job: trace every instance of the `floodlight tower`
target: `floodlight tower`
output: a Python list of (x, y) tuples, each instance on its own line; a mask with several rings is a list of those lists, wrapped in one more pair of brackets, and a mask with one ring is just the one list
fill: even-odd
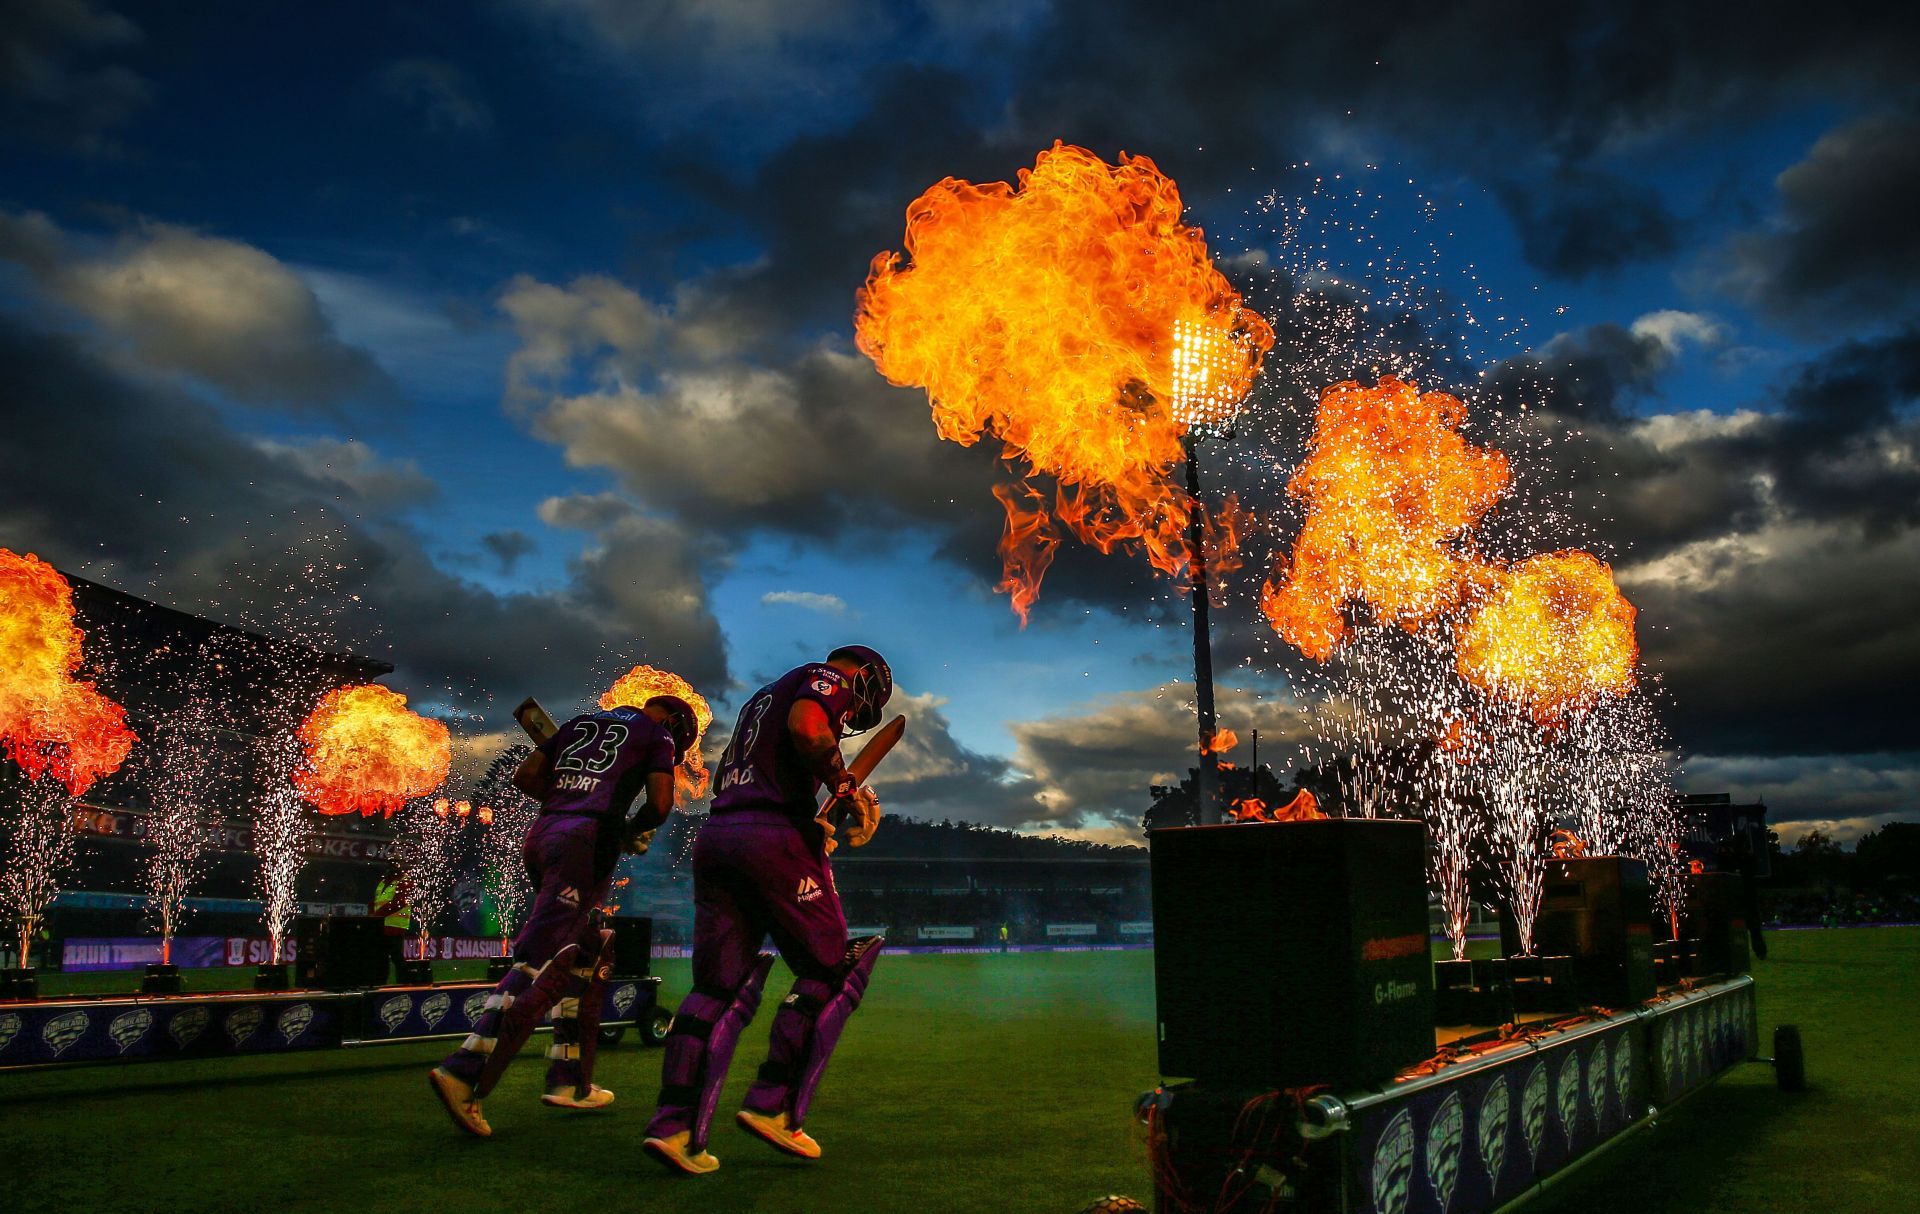
[(1198, 742), (1196, 789), (1200, 824), (1217, 824), (1221, 819), (1217, 773), (1211, 745), (1217, 729), (1209, 626), (1209, 589), (1203, 512), (1199, 508), (1200, 481), (1197, 454), (1201, 438), (1231, 439), (1231, 427), (1241, 410), (1243, 397), (1231, 388), (1235, 367), (1244, 365), (1244, 354), (1232, 338), (1195, 321), (1176, 320), (1173, 335), (1172, 413), (1184, 428), (1181, 438), (1185, 458), (1187, 489), (1193, 505), (1189, 516), (1190, 592), (1192, 606)]

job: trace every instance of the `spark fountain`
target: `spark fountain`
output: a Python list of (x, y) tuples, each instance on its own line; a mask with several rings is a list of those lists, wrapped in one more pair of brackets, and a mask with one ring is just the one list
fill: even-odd
[(534, 892), (523, 853), (525, 835), (539, 814), (540, 804), (512, 785), (512, 775), (532, 748), (520, 743), (509, 747), (491, 762), (476, 791), (484, 811), (480, 822), (486, 829), (481, 841), (482, 885), (500, 937), (502, 960), (510, 955), (511, 940), (517, 932)]
[(144, 841), (150, 849), (145, 868), (149, 916), (155, 920), (161, 935), (160, 962), (149, 966), (143, 989), (151, 993), (175, 993), (180, 989), (178, 971), (172, 963), (172, 942), (186, 912), (186, 896), (203, 871), (205, 854), (218, 835), (220, 820), (211, 798), (211, 783), (223, 774), (215, 770), (215, 737), (226, 723), (217, 719), (213, 700), (201, 676), (216, 665), (213, 657), (203, 645), (195, 656), (194, 682), (180, 711), (162, 727), (157, 739), (161, 754), (159, 775), (155, 781)]

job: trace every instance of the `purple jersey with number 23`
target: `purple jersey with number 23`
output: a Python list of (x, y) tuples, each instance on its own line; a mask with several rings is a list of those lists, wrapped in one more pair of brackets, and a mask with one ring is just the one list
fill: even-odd
[(812, 700), (824, 707), (831, 731), (837, 736), (854, 701), (846, 676), (829, 665), (811, 663), (796, 668), (760, 690), (746, 702), (714, 778), (713, 814), (748, 808), (782, 808), (798, 822), (813, 818), (821, 782), (807, 769), (788, 731), (787, 718), (796, 700)]
[(540, 749), (550, 761), (553, 780), (542, 814), (590, 816), (618, 824), (623, 821), (650, 772), (672, 772), (676, 748), (666, 728), (637, 709), (622, 706), (569, 719)]

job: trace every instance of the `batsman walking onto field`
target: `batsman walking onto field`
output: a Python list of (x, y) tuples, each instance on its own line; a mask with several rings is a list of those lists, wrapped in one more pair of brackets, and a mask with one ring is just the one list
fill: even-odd
[[(600, 1109), (613, 1102), (613, 1093), (591, 1083), (603, 990), (612, 965), (612, 933), (599, 909), (622, 849), (640, 851), (674, 807), (674, 770), (698, 736), (695, 711), (678, 697), (653, 696), (640, 708), (621, 706), (572, 718), (530, 754), (514, 774), (515, 785), (543, 804), (522, 848), (536, 894), (526, 921), (513, 943), (514, 965), (489, 996), (471, 1034), (429, 1074), (430, 1085), (458, 1127), (483, 1138), (492, 1134), (480, 1104), (550, 1008), (554, 1025), (544, 1104), (565, 1109)], [(630, 822), (627, 810), (644, 791), (644, 805)]]
[(694, 904), (693, 989), (678, 1009), (665, 1045), (659, 1107), (648, 1127), (644, 1148), (668, 1167), (694, 1174), (712, 1172), (719, 1163), (706, 1149), (709, 1128), (738, 1038), (755, 1014), (774, 956), (759, 951), (769, 934), (797, 980), (774, 1018), (768, 1056), (735, 1119), (740, 1127), (787, 1154), (814, 1160), (822, 1151), (802, 1126), (830, 1056), (849, 1017), (861, 1001), (883, 942), (876, 936), (851, 941), (827, 858), (836, 842), (834, 827), (815, 814), (822, 786), (853, 810), (843, 841), (864, 846), (879, 824), (878, 800), (844, 766), (838, 739), (874, 728), (892, 691), (892, 673), (882, 656), (866, 646), (849, 646), (788, 672), (747, 700), (716, 773), (711, 815), (693, 848)]

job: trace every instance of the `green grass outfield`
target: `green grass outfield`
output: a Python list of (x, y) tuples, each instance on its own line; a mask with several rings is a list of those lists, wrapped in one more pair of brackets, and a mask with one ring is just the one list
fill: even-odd
[[(531, 1049), (487, 1104), (497, 1135), (486, 1143), (457, 1135), (427, 1091), (422, 1074), (445, 1045), (406, 1045), (277, 1058), (96, 1068), (0, 1076), (0, 1209), (11, 1211), (465, 1211), (563, 1208), (584, 1211), (1071, 1211), (1106, 1191), (1147, 1197), (1144, 1158), (1127, 1118), (1132, 1098), (1155, 1082), (1150, 954), (883, 957), (867, 1004), (851, 1023), (809, 1124), (828, 1152), (818, 1165), (785, 1161), (723, 1124), (714, 1137), (722, 1171), (701, 1179), (668, 1178), (637, 1150), (661, 1056), (628, 1043), (603, 1055), (599, 1077), (622, 1101), (603, 1116), (555, 1114), (535, 1100), (544, 1063)], [(1764, 1032), (1789, 1019), (1804, 1028), (1813, 1090), (1793, 1097), (1775, 1091), (1768, 1067), (1744, 1066), (1528, 1207), (1535, 1211), (1836, 1213), (1920, 1209), (1920, 1060), (1913, 1020), (1920, 1003), (1920, 928), (1782, 933), (1756, 974)], [(764, 1048), (764, 1014), (743, 1044), (723, 1109), (733, 1109)], [(662, 964), (670, 997), (687, 989), (685, 963)]]

